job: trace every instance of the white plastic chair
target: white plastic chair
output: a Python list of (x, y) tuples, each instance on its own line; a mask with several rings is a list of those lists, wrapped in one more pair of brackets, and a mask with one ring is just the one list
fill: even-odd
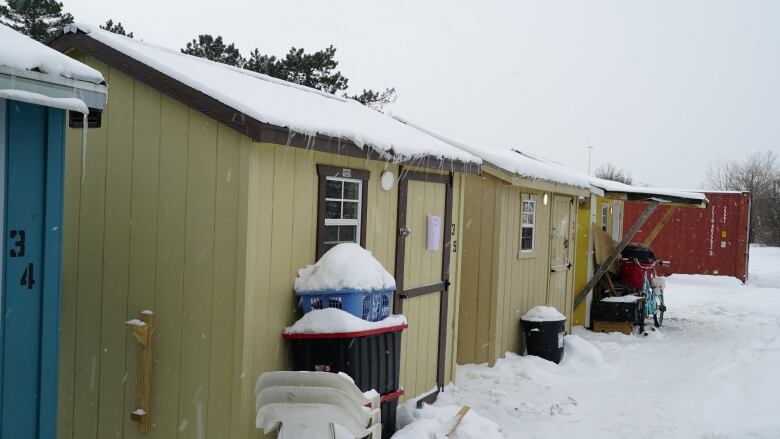
[(256, 384), (257, 410), (256, 427), (267, 433), (279, 428), (278, 438), (291, 439), (307, 438), (318, 439), (335, 439), (335, 425), (339, 425), (356, 438), (369, 436), (373, 439), (381, 439), (381, 416), (379, 408), (378, 397), (372, 401), (365, 397), (355, 385), (340, 376), (324, 372), (270, 372), (262, 375)]

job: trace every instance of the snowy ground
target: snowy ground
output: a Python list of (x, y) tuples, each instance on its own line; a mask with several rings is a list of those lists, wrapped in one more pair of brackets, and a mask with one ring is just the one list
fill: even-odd
[(469, 364), (458, 368), (457, 386), (449, 386), (434, 406), (415, 411), (407, 404), (399, 414), (399, 423), (408, 426), (394, 435), (396, 439), (443, 437), (451, 427), (455, 413), (464, 404), (473, 408), (454, 437), (463, 439), (592, 437), (605, 438), (780, 438), (780, 248), (755, 248), (751, 249), (750, 281), (745, 286), (733, 278), (702, 276), (674, 275), (667, 281), (666, 295), (668, 308), (663, 327), (646, 337), (617, 334), (598, 334), (576, 327), (573, 336), (566, 336), (566, 355), (560, 366), (535, 357), (521, 357), (510, 354), (493, 368)]

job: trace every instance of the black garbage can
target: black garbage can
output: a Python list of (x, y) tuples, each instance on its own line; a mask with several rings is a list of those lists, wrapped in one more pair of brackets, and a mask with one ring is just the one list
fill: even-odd
[(326, 371), (335, 373), (342, 372), (350, 376), (361, 391), (375, 390), (381, 394), (393, 392), (399, 388), (401, 333), (406, 325), (380, 329), (350, 333), (320, 334), (285, 334), (284, 338), (290, 342), (294, 370), (305, 371)]
[(535, 318), (530, 311), (521, 320), (521, 327), (525, 337), (527, 354), (537, 356), (553, 362), (558, 363), (562, 360), (564, 353), (565, 317), (560, 314), (561, 320), (549, 320), (549, 316), (542, 318)]

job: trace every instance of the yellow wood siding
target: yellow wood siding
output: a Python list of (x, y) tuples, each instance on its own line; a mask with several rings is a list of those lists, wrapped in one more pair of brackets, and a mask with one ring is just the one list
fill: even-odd
[[(106, 65), (88, 57), (83, 60), (101, 70), (111, 86), (102, 128), (88, 130), (88, 153), (82, 157), (80, 129), (67, 129), (62, 316), (58, 438), (155, 437), (195, 437), (202, 432), (210, 437), (225, 437), (237, 428), (238, 418), (229, 417), (237, 391), (233, 361), (243, 339), (234, 335), (237, 303), (243, 303), (243, 259), (246, 228), (240, 218), (242, 199), (239, 182), (247, 167), (240, 161), (241, 151), (250, 147), (238, 133)], [(129, 415), (136, 408), (137, 344), (127, 333), (124, 323), (146, 308), (155, 311), (158, 323), (155, 338), (153, 381), (152, 429), (150, 435), (141, 434)]]
[[(591, 212), (591, 198), (586, 198), (577, 210), (577, 227), (576, 238), (575, 265), (574, 286), (572, 292), (573, 300), (586, 285), (589, 279), (589, 260), (592, 259), (592, 252), (590, 240), (592, 225), (591, 218), (595, 216), (595, 212)], [(585, 312), (585, 303), (584, 301), (573, 311), (572, 322), (573, 325), (586, 325)]]
[[(60, 384), (58, 438), (188, 438), (263, 437), (254, 426), (254, 383), (262, 372), (289, 368), (289, 352), (280, 332), (300, 315), (292, 288), (298, 269), (314, 262), (316, 244), (318, 163), (369, 170), (366, 246), (390, 272), (394, 273), (398, 187), (383, 191), (378, 178), (386, 168), (399, 177), (396, 165), (270, 144), (260, 144), (132, 78), (89, 57), (72, 54), (102, 71), (111, 87), (102, 128), (90, 129), (88, 154), (81, 156), (81, 129), (67, 129)], [(402, 382), (409, 398), (426, 391), (435, 380), (436, 342), (438, 335), (439, 294), (432, 294), (408, 304), (411, 331), (403, 335)], [(138, 347), (123, 324), (146, 308), (154, 311), (156, 318), (152, 395), (152, 431), (146, 436), (128, 416), (135, 408)], [(458, 325), (460, 251), (451, 256), (445, 382), (454, 378)], [(414, 208), (423, 213), (444, 214), (444, 191), (433, 185), (425, 185)], [(442, 252), (427, 258), (412, 253), (420, 270), (406, 272), (424, 284), (439, 277)], [(453, 216), (455, 248), (460, 249), (464, 186), (462, 174), (454, 177)]]
[[(550, 264), (550, 223), (553, 194), (548, 192), (548, 204), (543, 204), (544, 193), (538, 189), (515, 186), (490, 175), (465, 177), (463, 217), (462, 276), (458, 325), (457, 360), (458, 364), (477, 363), (493, 363), (507, 351), (520, 352), (523, 348), (519, 322), (522, 315), (534, 306), (548, 304)], [(523, 199), (535, 200), (536, 211), (533, 252), (520, 252), (521, 209)], [(571, 305), (559, 310), (570, 317)], [(568, 211), (572, 222), (575, 217), (574, 205)], [(573, 271), (564, 280), (570, 288)], [(563, 301), (571, 301), (570, 293)]]

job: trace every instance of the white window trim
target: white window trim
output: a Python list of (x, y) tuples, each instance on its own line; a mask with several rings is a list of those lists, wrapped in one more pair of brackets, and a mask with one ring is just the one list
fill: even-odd
[[(536, 213), (536, 200), (521, 200), (521, 229), (519, 246), (520, 246), (520, 254), (530, 253), (534, 251), (535, 247), (535, 235)], [(524, 228), (529, 228), (532, 230), (531, 235), (531, 249), (522, 249), (522, 242), (523, 236), (522, 232)], [(523, 216), (525, 203), (530, 203), (533, 207), (532, 212), (533, 219), (533, 223), (527, 223), (523, 222)]]
[[(363, 180), (348, 178), (326, 176), (326, 185), (328, 180), (336, 181), (357, 183), (358, 191), (356, 200), (340, 198), (331, 198), (325, 197), (325, 202), (330, 201), (337, 201), (341, 202), (342, 215), (343, 217), (343, 203), (344, 201), (357, 203), (357, 219), (346, 219), (342, 218), (336, 219), (331, 219), (325, 218), (324, 223), (325, 227), (330, 226), (356, 226), (355, 238), (354, 242), (360, 245), (362, 212), (362, 200)], [(343, 196), (343, 186), (342, 188), (342, 198)]]
[(601, 227), (602, 231), (607, 232), (609, 224), (609, 203), (606, 202), (602, 202), (601, 207)]

